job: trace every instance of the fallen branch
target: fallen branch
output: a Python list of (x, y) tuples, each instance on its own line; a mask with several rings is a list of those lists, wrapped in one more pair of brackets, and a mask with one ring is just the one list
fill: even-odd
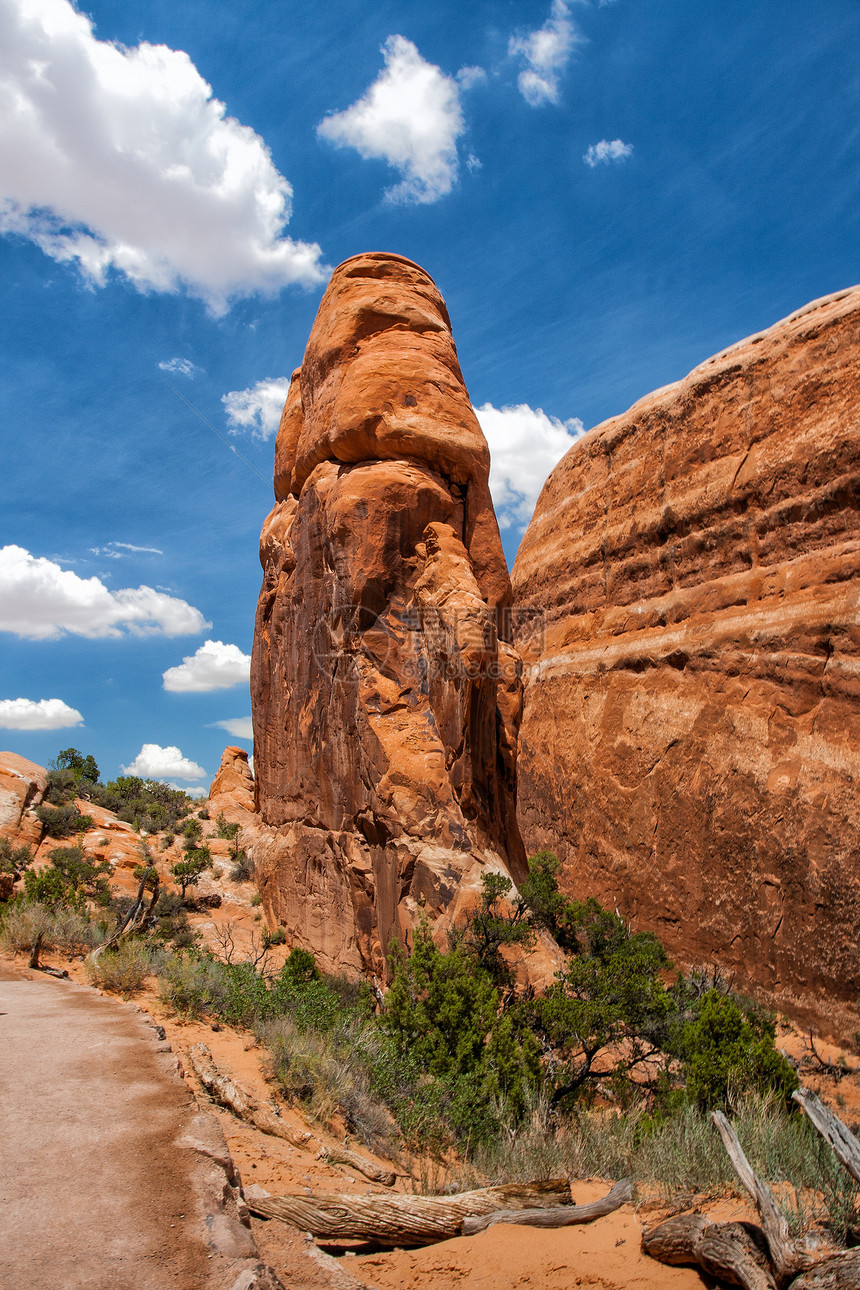
[(294, 1129), (268, 1108), (260, 1106), (257, 1101), (228, 1075), (219, 1071), (213, 1060), (211, 1052), (205, 1044), (197, 1043), (190, 1051), (191, 1062), (195, 1072), (206, 1090), (214, 1100), (231, 1111), (239, 1118), (268, 1134), (285, 1140), (297, 1147), (305, 1149), (312, 1136), (309, 1132)]
[(316, 1158), (330, 1164), (342, 1164), (354, 1169), (361, 1173), (370, 1180), (385, 1186), (393, 1186), (397, 1177), (396, 1172), (381, 1167), (346, 1148), (335, 1147), (331, 1148), (323, 1146), (318, 1153)]
[(815, 1258), (791, 1239), (787, 1222), (768, 1187), (754, 1172), (744, 1153), (734, 1129), (721, 1111), (713, 1111), (712, 1118), (718, 1129), (732, 1164), (741, 1182), (752, 1198), (759, 1213), (767, 1242), (776, 1281), (779, 1286), (787, 1285), (798, 1273), (810, 1268)]
[(860, 1068), (830, 1061), (822, 1057), (815, 1045), (814, 1032), (810, 1026), (807, 1035), (807, 1041), (811, 1059), (814, 1064), (813, 1070), (828, 1074), (838, 1081), (850, 1074), (857, 1074)]
[(632, 1200), (632, 1187), (629, 1180), (623, 1180), (615, 1183), (607, 1195), (595, 1201), (581, 1205), (566, 1205), (559, 1207), (523, 1210), (500, 1210), (484, 1216), (466, 1218), (461, 1229), (464, 1236), (472, 1236), (495, 1224), (504, 1223), (550, 1228), (589, 1223), (613, 1212)]
[(841, 1163), (856, 1181), (860, 1183), (860, 1143), (857, 1138), (838, 1117), (823, 1104), (814, 1092), (805, 1088), (799, 1088), (793, 1092), (792, 1097), (801, 1106), (811, 1122), (828, 1143)]
[(860, 1250), (852, 1249), (826, 1258), (792, 1282), (788, 1290), (856, 1290), (860, 1283)]
[(426, 1244), (460, 1235), (465, 1219), (512, 1209), (523, 1210), (570, 1204), (570, 1189), (565, 1179), (486, 1188), (450, 1196), (377, 1195), (361, 1196), (335, 1194), (263, 1196), (257, 1187), (246, 1192), (247, 1206), (259, 1217), (279, 1219), (328, 1242), (371, 1241), (390, 1246), (413, 1246)]

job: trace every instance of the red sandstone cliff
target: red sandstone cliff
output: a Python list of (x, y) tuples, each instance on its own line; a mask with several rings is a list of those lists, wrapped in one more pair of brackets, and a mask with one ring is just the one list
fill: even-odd
[(518, 657), (503, 637), (510, 585), (488, 486), (489, 452), (463, 384), (444, 301), (429, 276), (414, 263), (393, 255), (365, 254), (336, 268), (320, 306), (301, 368), (294, 373), (276, 441), (274, 508), (263, 527), (260, 552), (264, 575), (257, 613), (251, 679), (257, 802), (264, 828), (253, 849), (257, 876), (267, 913), (332, 965), (379, 969), (392, 932), (404, 932), (422, 915), (451, 917), (486, 868), (519, 870), (523, 862), (514, 807), (516, 734), (521, 700)]
[(855, 1000), (860, 990), (860, 420), (860, 288), (815, 302), (768, 330), (741, 342), (592, 432), (572, 448), (546, 483), (512, 571), (515, 603), (545, 613), (545, 631), (530, 628), (517, 642), (524, 661), (525, 703), (519, 748), (519, 820), (528, 852), (544, 845), (559, 850), (569, 891), (594, 894), (659, 935), (680, 962), (717, 961), (788, 1008), (826, 1012), (829, 999)]

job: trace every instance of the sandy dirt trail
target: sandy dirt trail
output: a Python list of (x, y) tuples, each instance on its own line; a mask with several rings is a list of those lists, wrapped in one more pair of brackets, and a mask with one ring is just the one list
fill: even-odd
[(222, 1212), (206, 1213), (218, 1143), (206, 1142), (206, 1124), (176, 1071), (176, 1060), (139, 1011), (62, 980), (15, 975), (0, 968), (0, 1287), (4, 1290), (203, 1290), (211, 1286), (229, 1287), (256, 1252), (247, 1230)]

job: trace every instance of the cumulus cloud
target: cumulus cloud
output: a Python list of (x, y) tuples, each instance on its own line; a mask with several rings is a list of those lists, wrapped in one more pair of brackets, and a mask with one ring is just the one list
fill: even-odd
[[(458, 81), (423, 59), (413, 43), (400, 35), (391, 35), (382, 46), (385, 68), (364, 95), (345, 111), (328, 115), (318, 126), (318, 134), (337, 145), (355, 148), (363, 158), (383, 159), (402, 174), (403, 181), (385, 192), (389, 200), (406, 203), (432, 203), (451, 191), (458, 172), (457, 139), (465, 131)], [(475, 68), (465, 69), (464, 87), (475, 83)]]
[(497, 408), (487, 403), (474, 409), (489, 445), (491, 457), (490, 487), (500, 526), (504, 528), (514, 526), (524, 527), (528, 521), (547, 476), (576, 439), (584, 433), (584, 425), (578, 417), (562, 421), (526, 404)]
[(182, 663), (166, 670), (163, 674), (164, 689), (173, 692), (207, 692), (229, 688), (249, 680), (250, 672), (250, 656), (242, 653), (238, 646), (208, 639), (193, 655), (184, 657)]
[(121, 766), (124, 774), (159, 780), (167, 780), (174, 778), (189, 780), (206, 778), (206, 771), (195, 762), (183, 756), (180, 749), (175, 746), (163, 747), (155, 743), (144, 743), (139, 753), (129, 766)]
[(76, 262), (91, 285), (103, 285), (111, 269), (123, 275), (138, 289), (173, 293), (183, 286), (206, 301), (213, 312), (222, 313), (231, 297), (321, 281), (320, 247), (281, 236), (291, 213), (292, 187), (276, 168), (266, 144), (253, 130), (231, 117), (185, 52), (143, 42), (132, 49), (94, 38), (91, 19), (64, 0), (3, 0), (0, 17), (0, 231), (26, 236), (57, 262)]
[(7, 729), (24, 730), (52, 730), (81, 725), (84, 719), (81, 713), (58, 698), (37, 700), (19, 698), (15, 699), (0, 700), (0, 727)]
[(570, 16), (568, 0), (553, 0), (550, 16), (543, 26), (526, 34), (510, 37), (508, 55), (521, 58), (527, 64), (518, 77), (518, 86), (522, 95), (531, 106), (536, 107), (548, 102), (557, 103), (559, 96), (559, 79), (566, 67), (575, 46), (583, 39)]
[(590, 145), (582, 160), (591, 168), (601, 164), (622, 161), (632, 154), (633, 146), (618, 139), (609, 141), (604, 139), (595, 144)]
[(277, 430), (291, 380), (286, 377), (263, 379), (253, 386), (240, 391), (232, 391), (222, 396), (230, 434), (249, 432), (253, 438), (264, 440), (274, 435)]
[(253, 739), (253, 727), (252, 718), (249, 716), (235, 719), (228, 719), (212, 723), (214, 727), (223, 729), (228, 733), (235, 737), (249, 740)]
[(183, 600), (144, 585), (112, 591), (97, 577), (83, 578), (47, 558), (34, 556), (19, 546), (9, 545), (0, 549), (0, 629), (28, 639), (56, 639), (68, 633), (89, 638), (152, 635), (178, 636), (198, 633), (211, 626), (197, 609)]
[(160, 370), (174, 374), (182, 375), (190, 379), (196, 379), (197, 374), (203, 374), (204, 370), (195, 364), (190, 359), (184, 358), (174, 357), (168, 360), (159, 361), (158, 366)]

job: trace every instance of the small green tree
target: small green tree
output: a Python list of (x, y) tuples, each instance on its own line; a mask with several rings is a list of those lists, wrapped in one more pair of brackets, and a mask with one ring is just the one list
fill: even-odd
[(89, 899), (103, 906), (110, 903), (110, 890), (106, 876), (112, 871), (108, 861), (91, 859), (80, 846), (70, 847), (54, 848), (49, 854), (50, 866), (38, 871), (29, 869), (24, 876), (24, 891), (27, 899), (54, 907), (84, 908)]
[(211, 866), (211, 854), (207, 846), (197, 847), (192, 847), (186, 850), (183, 859), (175, 863), (171, 868), (171, 873), (180, 886), (182, 900), (185, 901), (187, 889), (198, 885), (202, 874)]
[(12, 875), (13, 880), (17, 879), (32, 862), (33, 858), (33, 853), (27, 845), (14, 846), (8, 838), (0, 838), (0, 874)]
[(775, 1021), (754, 1007), (744, 1012), (738, 999), (713, 988), (701, 998), (697, 1016), (684, 1027), (680, 1043), (687, 1094), (704, 1107), (727, 1106), (731, 1093), (756, 1092), (773, 1092), (789, 1106), (792, 1093), (799, 1083), (795, 1070), (775, 1047)]
[(521, 901), (511, 905), (509, 898), (512, 887), (512, 881), (502, 874), (493, 873), (482, 876), (482, 891), (478, 905), (472, 910), (464, 927), (452, 937), (452, 946), (458, 945), (474, 956), (480, 966), (499, 984), (510, 984), (512, 973), (502, 954), (503, 947), (517, 945), (528, 947), (534, 942), (534, 931), (524, 916), (524, 906)]
[(55, 761), (55, 768), (59, 771), (68, 770), (73, 774), (76, 780), (85, 782), (89, 784), (96, 784), (99, 780), (99, 768), (92, 754), (85, 755), (75, 748), (68, 748), (59, 752)]

